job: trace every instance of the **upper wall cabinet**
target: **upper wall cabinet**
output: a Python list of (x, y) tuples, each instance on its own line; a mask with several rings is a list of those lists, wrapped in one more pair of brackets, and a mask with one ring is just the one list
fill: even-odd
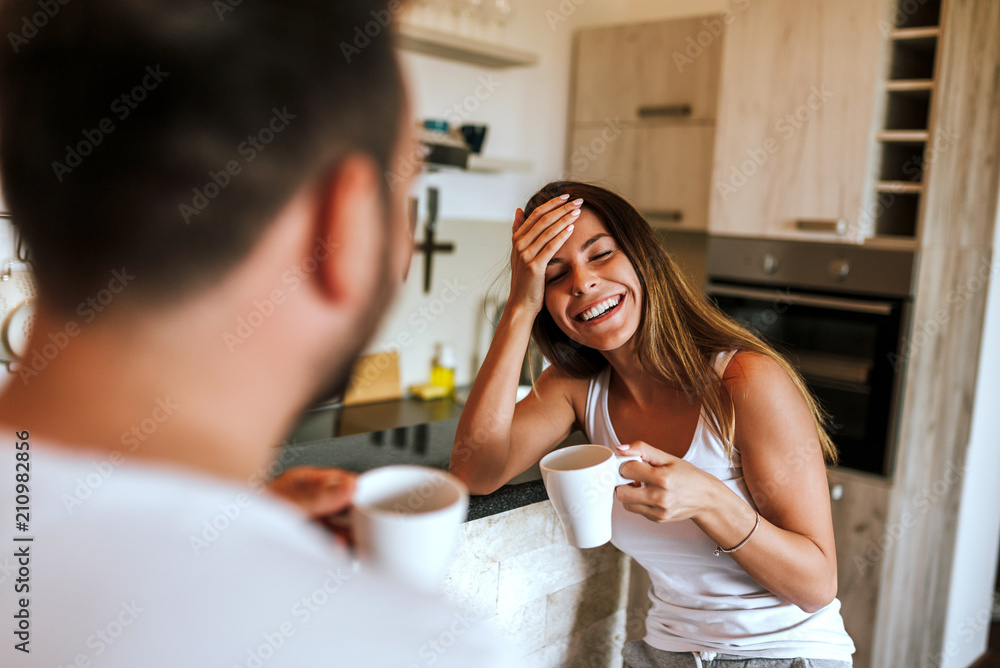
[(689, 19), (587, 30), (580, 33), (576, 45), (574, 96), (572, 102), (572, 119), (574, 123), (603, 122), (612, 119), (628, 122), (644, 119), (714, 119), (716, 114), (718, 81), (722, 34), (725, 24), (720, 16)]
[(574, 73), (566, 172), (573, 178), (611, 187), (634, 204), (654, 226), (679, 230), (702, 231), (706, 230), (711, 162), (714, 148), (715, 120), (723, 35), (726, 15), (584, 30), (577, 35), (574, 48)]
[(816, 237), (857, 241), (865, 237), (864, 205), (874, 179), (875, 111), (880, 73), (886, 3), (878, 0), (755, 0), (751, 3), (732, 1), (738, 13), (727, 27), (722, 66), (709, 224), (712, 233), (783, 237)]

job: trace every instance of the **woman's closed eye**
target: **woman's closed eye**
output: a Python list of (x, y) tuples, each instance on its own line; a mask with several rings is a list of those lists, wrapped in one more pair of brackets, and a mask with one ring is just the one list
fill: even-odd
[(546, 285), (556, 282), (565, 276), (567, 272), (559, 272), (561, 273), (554, 274), (550, 276), (546, 277), (545, 281)]

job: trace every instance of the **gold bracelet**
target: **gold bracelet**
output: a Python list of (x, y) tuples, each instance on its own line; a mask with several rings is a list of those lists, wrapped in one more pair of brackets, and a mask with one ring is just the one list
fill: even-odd
[(718, 545), (716, 547), (714, 551), (714, 556), (718, 557), (722, 553), (731, 553), (736, 551), (743, 547), (753, 536), (759, 526), (760, 520), (760, 516), (759, 512), (755, 511), (756, 517), (755, 525), (749, 534), (744, 540), (734, 547), (730, 549), (725, 549)]

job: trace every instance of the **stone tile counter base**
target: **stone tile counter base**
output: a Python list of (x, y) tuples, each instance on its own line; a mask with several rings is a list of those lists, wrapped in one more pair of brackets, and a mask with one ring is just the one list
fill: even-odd
[(457, 554), (443, 588), (446, 598), (472, 617), (497, 627), (523, 655), (525, 668), (608, 668), (621, 666), (621, 650), (626, 638), (626, 612), (629, 590), (630, 559), (610, 544), (584, 551), (569, 545), (549, 500), (465, 523)]

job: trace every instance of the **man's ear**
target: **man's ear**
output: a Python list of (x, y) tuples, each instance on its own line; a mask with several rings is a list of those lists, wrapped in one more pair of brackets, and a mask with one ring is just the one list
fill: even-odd
[(387, 255), (388, 233), (385, 208), (382, 201), (378, 169), (370, 158), (361, 154), (348, 155), (319, 185), (316, 228), (316, 238), (313, 247), (322, 249), (317, 278), (321, 290), (329, 297), (340, 302), (360, 303), (369, 301), (378, 289), (378, 284), (386, 278), (383, 274)]

